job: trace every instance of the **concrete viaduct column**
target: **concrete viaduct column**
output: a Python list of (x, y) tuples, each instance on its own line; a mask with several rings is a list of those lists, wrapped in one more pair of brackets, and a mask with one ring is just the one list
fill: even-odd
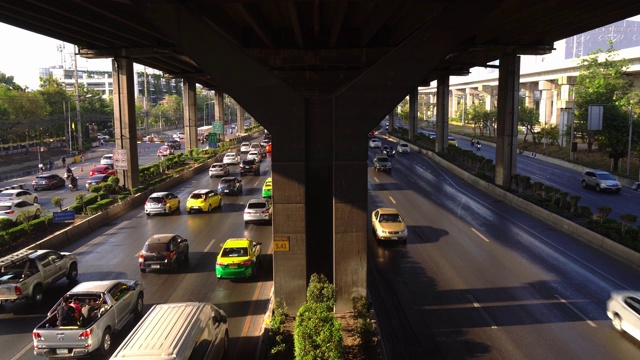
[(214, 95), (215, 107), (215, 122), (221, 122), (223, 129), (223, 133), (219, 135), (218, 141), (221, 142), (225, 141), (224, 126), (224, 113), (225, 109), (224, 98), (224, 93), (219, 91), (215, 91)]
[(535, 92), (537, 89), (537, 84), (535, 83), (526, 83), (525, 85), (524, 83), (525, 101), (525, 106), (532, 108), (535, 107)]
[(139, 167), (137, 141), (137, 126), (135, 104), (135, 99), (136, 95), (134, 89), (135, 76), (133, 68), (133, 61), (127, 58), (116, 58), (112, 60), (114, 116), (116, 149), (122, 149), (126, 150), (127, 156), (127, 170), (118, 170), (118, 175), (121, 181), (121, 185), (131, 189), (139, 186)]
[(410, 92), (409, 97), (409, 125), (408, 123), (409, 138), (413, 140), (418, 129), (418, 88), (415, 88)]
[(436, 153), (444, 153), (446, 150), (448, 142), (448, 119), (449, 115), (447, 110), (449, 107), (449, 76), (443, 75), (437, 77), (437, 102), (436, 129), (436, 144), (435, 149)]
[(245, 112), (244, 108), (238, 105), (238, 118), (236, 122), (236, 135), (239, 133), (244, 132), (244, 124)]
[(551, 125), (552, 121), (554, 98), (553, 90), (555, 89), (555, 84), (550, 81), (540, 81), (538, 86), (541, 91), (540, 108), (541, 123), (545, 126)]
[(569, 145), (570, 140), (571, 139), (564, 135), (571, 125), (570, 123), (566, 123), (566, 119), (561, 115), (562, 109), (574, 109), (575, 105), (573, 89), (577, 81), (577, 76), (563, 76), (558, 79), (558, 90), (557, 92), (553, 115), (555, 117), (561, 135), (560, 140), (560, 145), (564, 147)]
[(183, 79), (183, 110), (185, 141), (185, 151), (198, 147), (197, 136), (197, 112), (196, 89), (196, 83), (187, 79)]
[(497, 126), (496, 161), (495, 180), (496, 184), (504, 187), (509, 188), (511, 183), (511, 175), (516, 172), (517, 143), (518, 135), (517, 129), (518, 121), (519, 84), (520, 70), (520, 57), (514, 54), (504, 54), (500, 59), (499, 83), (498, 87)]

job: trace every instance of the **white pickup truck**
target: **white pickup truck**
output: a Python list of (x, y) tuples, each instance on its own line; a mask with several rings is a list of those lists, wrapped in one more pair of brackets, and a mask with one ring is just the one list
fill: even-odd
[[(32, 334), (35, 355), (53, 358), (73, 358), (87, 356), (90, 352), (98, 351), (105, 355), (110, 354), (112, 342), (111, 338), (112, 334), (120, 330), (132, 318), (140, 319), (142, 317), (144, 293), (142, 284), (136, 280), (109, 280), (105, 281), (92, 281), (81, 283), (68, 292), (50, 311), (47, 318), (34, 329)], [(68, 326), (59, 326), (57, 313), (63, 299), (76, 300), (80, 308), (92, 300), (96, 304), (101, 304), (86, 319), (79, 318), (76, 324)]]
[(29, 299), (36, 303), (41, 303), (43, 299), (43, 291), (51, 285), (65, 277), (70, 281), (76, 281), (78, 274), (78, 265), (77, 258), (74, 254), (49, 250), (22, 250), (13, 254), (0, 259), (0, 303), (25, 299)]

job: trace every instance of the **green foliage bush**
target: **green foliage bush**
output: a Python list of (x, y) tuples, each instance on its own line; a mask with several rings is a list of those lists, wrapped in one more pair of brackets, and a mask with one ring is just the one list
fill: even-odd
[(328, 280), (324, 274), (313, 274), (310, 279), (310, 282), (307, 289), (307, 303), (317, 304), (325, 307), (328, 311), (332, 311), (335, 303), (335, 288)]
[(0, 218), (0, 231), (5, 231), (16, 226), (15, 222), (11, 219), (7, 218)]
[(308, 360), (327, 359), (338, 360), (343, 358), (343, 347), (341, 329), (341, 325), (332, 312), (328, 311), (325, 305), (314, 303), (307, 303), (302, 306), (297, 314), (295, 325), (294, 340), (295, 358), (299, 360)]
[(284, 358), (286, 353), (290, 351), (291, 343), (290, 335), (285, 328), (285, 325), (288, 318), (287, 309), (286, 305), (283, 299), (277, 297), (274, 302), (273, 312), (268, 331), (268, 338), (267, 338), (269, 350), (268, 357), (270, 359), (275, 359)]
[(112, 198), (108, 198), (97, 202), (93, 205), (87, 206), (87, 214), (90, 215), (94, 215), (99, 213), (106, 209), (115, 202)]
[(377, 351), (377, 339), (374, 325), (370, 317), (369, 310), (369, 300), (363, 296), (356, 296), (352, 298), (354, 315), (356, 322), (356, 333), (360, 341), (359, 345), (362, 353), (366, 359), (374, 359), (379, 358)]

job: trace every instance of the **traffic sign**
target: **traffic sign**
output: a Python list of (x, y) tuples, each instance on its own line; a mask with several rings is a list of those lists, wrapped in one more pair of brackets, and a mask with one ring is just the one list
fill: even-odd
[(275, 236), (273, 241), (274, 249), (275, 252), (289, 252), (290, 250), (290, 237), (288, 236)]
[(114, 169), (117, 170), (128, 170), (128, 164), (127, 151), (124, 149), (114, 149), (113, 152), (113, 159)]
[(222, 122), (218, 121), (217, 121), (213, 123), (213, 132), (219, 134), (220, 134), (224, 133), (223, 129), (223, 125)]
[(65, 210), (61, 211), (53, 212), (53, 222), (55, 223), (75, 220), (75, 211), (73, 210)]

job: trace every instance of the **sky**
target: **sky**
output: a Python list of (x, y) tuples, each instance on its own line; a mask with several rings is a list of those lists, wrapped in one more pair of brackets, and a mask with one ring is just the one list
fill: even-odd
[[(39, 68), (46, 68), (62, 64), (61, 54), (58, 50), (58, 46), (64, 44), (65, 48), (63, 52), (66, 61), (67, 67), (71, 66), (70, 58), (74, 48), (72, 44), (62, 42), (58, 40), (20, 29), (0, 22), (0, 39), (2, 39), (3, 51), (0, 55), (0, 71), (14, 78), (14, 82), (31, 90), (39, 89)], [(88, 59), (77, 57), (78, 69), (103, 70), (107, 71), (111, 70), (111, 59)], [(630, 18), (640, 22), (640, 15)]]

